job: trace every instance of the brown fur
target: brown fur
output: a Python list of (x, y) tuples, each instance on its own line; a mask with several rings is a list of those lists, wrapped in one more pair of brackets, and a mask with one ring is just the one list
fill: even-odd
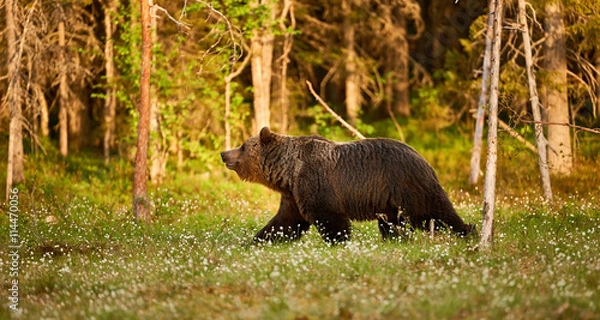
[(331, 242), (345, 241), (350, 235), (350, 220), (378, 220), (380, 231), (384, 238), (397, 236), (398, 227), (407, 221), (412, 228), (427, 228), (426, 223), (433, 219), (448, 226), (459, 235), (465, 235), (475, 230), (473, 226), (465, 224), (456, 212), (439, 182), (435, 172), (422, 156), (406, 144), (390, 139), (369, 139), (346, 143), (337, 143), (318, 136), (307, 136), (293, 137), (273, 133), (265, 126), (257, 137), (250, 138), (240, 147), (220, 154), (228, 169), (235, 170), (241, 179), (262, 184), (281, 193), (281, 202), (278, 212), (265, 227), (256, 234), (255, 241), (266, 241), (286, 239), (298, 239), (312, 224), (316, 226), (324, 239)]

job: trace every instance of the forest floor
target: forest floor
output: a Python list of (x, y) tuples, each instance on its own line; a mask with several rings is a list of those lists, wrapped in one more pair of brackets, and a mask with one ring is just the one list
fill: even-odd
[[(353, 223), (353, 238), (347, 244), (331, 246), (323, 242), (313, 228), (299, 242), (271, 245), (251, 245), (251, 238), (277, 210), (278, 195), (264, 187), (242, 182), (215, 161), (209, 173), (197, 172), (171, 173), (167, 183), (150, 189), (153, 203), (152, 223), (147, 225), (134, 223), (131, 211), (131, 168), (128, 162), (117, 159), (107, 168), (96, 154), (88, 153), (63, 159), (52, 155), (43, 158), (29, 157), (28, 182), (17, 187), (18, 202), (3, 205), (0, 221), (0, 266), (3, 275), (0, 320), (16, 315), (10, 309), (12, 295), (18, 297), (18, 309), (23, 319), (135, 319), (139, 318), (172, 319), (484, 319), (600, 319), (600, 190), (597, 158), (581, 156), (576, 171), (570, 178), (554, 178), (556, 202), (549, 206), (542, 201), (535, 160), (527, 151), (502, 150), (500, 156), (498, 191), (494, 246), (489, 252), (478, 249), (478, 238), (461, 239), (443, 231), (432, 237), (419, 230), (403, 241), (382, 241), (375, 222)], [(458, 212), (466, 221), (481, 226), (481, 188), (466, 185), (468, 150), (450, 141), (442, 142), (437, 147), (417, 146), (436, 169)], [(18, 208), (18, 218), (11, 221), (8, 213), (13, 206)], [(14, 237), (23, 243), (19, 249), (9, 247)]]

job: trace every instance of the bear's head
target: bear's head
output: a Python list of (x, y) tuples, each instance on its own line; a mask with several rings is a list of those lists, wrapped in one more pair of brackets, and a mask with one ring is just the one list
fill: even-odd
[(228, 169), (235, 171), (242, 180), (266, 184), (264, 176), (265, 174), (262, 162), (264, 151), (268, 149), (269, 145), (279, 137), (279, 135), (270, 131), (269, 127), (263, 127), (258, 136), (251, 137), (244, 142), (240, 147), (227, 151), (221, 153), (222, 160)]

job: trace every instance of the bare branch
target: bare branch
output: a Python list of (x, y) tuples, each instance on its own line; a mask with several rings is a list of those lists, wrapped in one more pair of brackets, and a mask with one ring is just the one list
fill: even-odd
[(306, 80), (306, 84), (307, 84), (310, 91), (317, 101), (330, 113), (345, 127), (353, 134), (358, 138), (361, 139), (366, 139), (366, 137), (348, 123), (340, 116), (331, 109), (314, 90), (310, 81)]
[(565, 126), (573, 128), (579, 130), (593, 133), (598, 134), (600, 134), (600, 128), (589, 128), (571, 124), (569, 123), (553, 122), (541, 121), (525, 120), (521, 120), (522, 122), (527, 123), (532, 123), (537, 124), (537, 123), (545, 125), (561, 126)]
[(166, 16), (180, 27), (185, 28), (183, 29), (189, 30), (191, 27), (191, 25), (189, 24), (176, 19), (169, 14), (167, 10), (158, 5), (159, 4), (154, 3), (152, 6), (152, 8), (162, 11)]

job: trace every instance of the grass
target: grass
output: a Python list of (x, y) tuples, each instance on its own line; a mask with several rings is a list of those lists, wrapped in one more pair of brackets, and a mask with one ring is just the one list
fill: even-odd
[[(488, 252), (479, 251), (476, 238), (459, 239), (443, 231), (430, 238), (427, 233), (416, 232), (410, 240), (382, 242), (374, 222), (353, 223), (353, 239), (344, 245), (330, 246), (324, 243), (312, 228), (300, 242), (275, 245), (250, 245), (250, 239), (266, 222), (277, 208), (278, 195), (260, 186), (240, 182), (228, 172), (173, 174), (165, 185), (150, 190), (154, 202), (153, 223), (141, 226), (132, 221), (130, 207), (130, 167), (122, 161), (106, 168), (95, 155), (86, 154), (66, 160), (29, 158), (29, 181), (19, 187), (19, 234), (24, 243), (20, 253), (19, 278), (19, 307), (25, 319), (68, 319), (72, 318), (119, 319), (157, 318), (172, 319), (464, 319), (600, 319), (600, 209), (595, 158), (587, 158), (578, 163), (578, 170), (570, 179), (555, 179), (556, 202), (553, 206), (544, 205), (539, 195), (535, 163), (526, 152), (505, 150), (500, 165), (494, 248)], [(480, 224), (481, 187), (468, 187), (461, 163), (468, 162), (464, 149), (449, 142), (437, 153), (426, 147), (417, 146), (434, 165), (458, 210), (467, 222)], [(0, 242), (0, 268), (8, 271), (7, 235)], [(0, 216), (0, 234), (9, 235), (8, 215)], [(6, 299), (1, 298), (0, 320), (11, 316)], [(2, 280), (2, 292), (8, 296), (9, 283)], [(49, 169), (58, 164), (61, 173)]]

